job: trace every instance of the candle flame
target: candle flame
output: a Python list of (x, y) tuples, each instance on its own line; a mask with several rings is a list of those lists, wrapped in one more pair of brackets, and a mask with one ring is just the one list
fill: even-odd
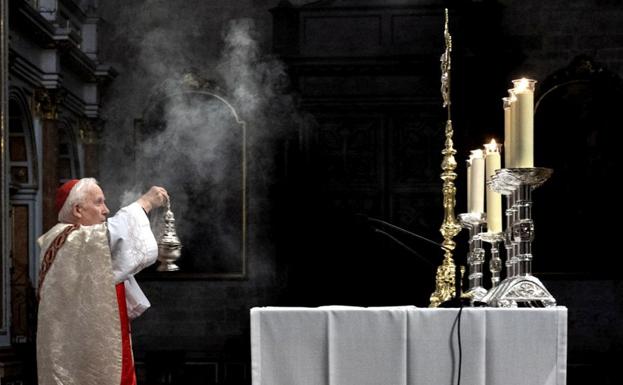
[(517, 100), (517, 97), (510, 92), (509, 91), (509, 96), (505, 98), (502, 98), (502, 104), (504, 105), (504, 109), (511, 108), (511, 104), (516, 100)]
[(499, 147), (494, 138), (488, 144), (484, 144), (484, 145), (486, 152), (487, 153), (499, 152)]
[(522, 78), (516, 83), (515, 88), (516, 92), (519, 93), (524, 92), (528, 87), (528, 79), (526, 78)]
[(521, 94), (527, 92), (533, 92), (535, 88), (536, 80), (525, 78), (514, 80), (512, 82), (514, 86), (513, 90), (512, 88), (512, 92), (514, 95)]
[(484, 154), (482, 150), (480, 149), (470, 150), (470, 156), (469, 158), (470, 162), (474, 159), (479, 159), (484, 157)]

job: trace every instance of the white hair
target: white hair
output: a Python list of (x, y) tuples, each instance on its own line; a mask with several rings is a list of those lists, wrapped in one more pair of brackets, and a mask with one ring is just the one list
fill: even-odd
[(86, 194), (92, 186), (97, 186), (99, 182), (94, 178), (89, 177), (80, 179), (71, 190), (58, 215), (58, 221), (62, 223), (74, 223), (75, 219), (73, 215), (73, 206), (84, 202), (86, 198)]

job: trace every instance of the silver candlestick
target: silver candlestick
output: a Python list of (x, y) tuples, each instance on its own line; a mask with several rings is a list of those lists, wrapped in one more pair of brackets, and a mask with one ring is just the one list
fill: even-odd
[(489, 232), (480, 234), (480, 237), (483, 241), (491, 244), (491, 256), (489, 264), (489, 268), (491, 273), (491, 289), (497, 288), (500, 282), (500, 276), (502, 268), (502, 261), (499, 255), (499, 246), (500, 242), (504, 240), (504, 233), (501, 232), (497, 233)]
[(496, 291), (484, 299), (489, 306), (500, 307), (514, 307), (518, 306), (537, 307), (547, 307), (556, 305), (556, 301), (540, 280), (532, 275), (532, 250), (531, 245), (534, 238), (534, 223), (532, 219), (532, 191), (544, 183), (551, 176), (553, 169), (534, 167), (532, 168), (521, 168), (499, 169), (489, 182), (494, 190), (507, 196), (509, 210), (507, 214), (509, 221), (507, 228), (507, 240), (510, 244), (511, 255), (509, 255), (510, 265), (509, 274)]
[[(484, 297), (480, 300), (481, 304), (487, 304), (491, 303), (491, 299), (497, 297), (498, 293), (502, 286), (500, 283), (502, 266), (502, 262), (499, 253), (499, 246), (500, 242), (504, 241), (505, 237), (504, 233), (501, 232), (497, 233), (488, 232), (480, 234), (480, 237), (483, 241), (491, 244), (491, 258), (489, 264), (491, 275), (491, 288)], [(506, 265), (508, 271), (509, 261), (508, 263), (508, 257)]]
[(469, 250), (467, 259), (468, 267), (468, 289), (465, 294), (469, 296), (472, 303), (479, 301), (487, 294), (487, 290), (483, 286), (483, 266), (485, 259), (485, 253), (480, 236), (486, 226), (486, 221), (484, 213), (463, 213), (458, 216), (461, 226), (469, 230)]
[(507, 279), (516, 276), (515, 266), (517, 266), (516, 245), (513, 241), (513, 236), (512, 231), (513, 225), (516, 221), (517, 217), (517, 210), (515, 206), (514, 194), (511, 191), (505, 194), (507, 202), (506, 217), (506, 230), (504, 233), (504, 243), (507, 253), (507, 257), (505, 265)]
[(170, 206), (170, 199), (167, 203), (166, 211), (164, 215), (164, 228), (159, 241), (158, 242), (158, 259), (160, 263), (156, 271), (169, 272), (179, 270), (179, 267), (174, 263), (180, 258), (182, 245), (176, 233), (175, 226), (175, 219)]

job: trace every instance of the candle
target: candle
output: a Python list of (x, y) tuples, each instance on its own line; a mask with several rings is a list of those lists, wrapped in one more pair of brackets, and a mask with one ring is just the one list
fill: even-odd
[(471, 203), (472, 205), (471, 196), (471, 156), (466, 160), (467, 178), (467, 213), (472, 212), (472, 208)]
[(495, 175), (495, 170), (501, 169), (501, 161), (498, 144), (493, 139), (489, 144), (485, 144), (485, 169), (487, 185), (486, 194), (486, 215), (488, 231), (494, 233), (498, 233), (502, 231), (502, 203), (501, 194), (492, 190), (488, 183), (493, 175)]
[(505, 166), (507, 168), (512, 168), (516, 167), (514, 163), (516, 159), (513, 155), (513, 149), (516, 142), (513, 135), (514, 135), (515, 130), (513, 130), (514, 119), (518, 116), (517, 111), (517, 99), (513, 89), (509, 89), (510, 104), (509, 117), (510, 119), (509, 126), (508, 146), (506, 149), (509, 155), (508, 162)]
[(529, 168), (534, 166), (533, 154), (534, 118), (534, 89), (536, 81), (529, 79), (524, 78), (517, 80), (513, 80), (514, 87), (512, 92), (517, 99), (512, 102), (511, 117), (512, 121), (511, 126), (511, 139), (510, 144), (511, 167), (522, 168)]
[(503, 103), (504, 115), (504, 166), (507, 168), (511, 168), (511, 154), (510, 145), (512, 128), (512, 124), (511, 107), (512, 103), (515, 98), (511, 90), (509, 90), (509, 97), (502, 98)]
[(469, 184), (470, 188), (470, 194), (469, 192), (470, 202), (468, 205), (470, 209), (469, 212), (474, 213), (484, 213), (484, 174), (485, 170), (484, 163), (483, 151), (479, 149), (475, 150), (472, 150), (470, 156), (471, 165), (470, 170), (470, 180)]

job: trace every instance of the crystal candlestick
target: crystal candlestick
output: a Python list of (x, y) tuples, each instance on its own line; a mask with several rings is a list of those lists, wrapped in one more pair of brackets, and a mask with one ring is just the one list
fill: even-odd
[(483, 286), (483, 266), (485, 259), (485, 251), (482, 246), (482, 242), (480, 235), (486, 225), (486, 222), (484, 213), (463, 213), (458, 216), (462, 227), (468, 229), (469, 233), (469, 250), (467, 259), (468, 267), (468, 289), (465, 294), (470, 297), (472, 302), (480, 301), (487, 294), (487, 290)]
[(506, 195), (511, 209), (509, 224), (507, 234), (512, 250), (511, 265), (512, 275), (507, 278), (492, 295), (485, 299), (489, 306), (500, 307), (547, 307), (556, 305), (556, 301), (540, 280), (532, 275), (532, 242), (534, 238), (534, 223), (532, 217), (532, 191), (544, 183), (551, 175), (553, 170), (546, 168), (532, 167), (530, 168), (514, 168), (497, 170), (489, 183), (494, 190)]

